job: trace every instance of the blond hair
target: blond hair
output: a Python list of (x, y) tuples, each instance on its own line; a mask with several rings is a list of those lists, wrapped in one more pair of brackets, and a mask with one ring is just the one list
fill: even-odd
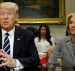
[(75, 12), (68, 14), (67, 18), (66, 19), (66, 24), (67, 22), (66, 27), (66, 36), (67, 36), (71, 33), (67, 30), (69, 30), (69, 26), (70, 20), (74, 15), (75, 17)]
[(12, 9), (17, 12), (18, 10), (18, 5), (16, 3), (12, 2), (4, 2), (0, 3), (0, 9), (4, 9), (2, 8), (7, 9)]

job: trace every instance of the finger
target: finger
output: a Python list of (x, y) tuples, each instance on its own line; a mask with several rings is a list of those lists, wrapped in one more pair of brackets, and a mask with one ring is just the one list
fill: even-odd
[(3, 49), (0, 49), (0, 53), (2, 50)]
[(2, 49), (0, 50), (1, 52), (6, 54), (7, 53), (3, 50), (5, 49)]
[(7, 59), (2, 57), (1, 56), (0, 61), (6, 62), (7, 60)]
[(0, 67), (8, 65), (7, 64), (7, 62), (5, 63), (0, 64)]
[(0, 56), (4, 58), (8, 58), (10, 56), (6, 53), (0, 53)]

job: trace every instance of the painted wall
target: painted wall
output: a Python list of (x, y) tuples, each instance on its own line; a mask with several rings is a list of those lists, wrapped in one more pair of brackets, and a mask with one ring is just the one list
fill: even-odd
[(65, 0), (65, 5), (66, 15), (72, 12), (75, 12), (75, 0)]
[[(50, 31), (51, 31), (51, 35), (57, 39), (59, 37), (60, 38), (65, 35), (65, 25), (49, 25)], [(28, 27), (33, 27), (38, 29), (39, 27), (39, 25), (21, 25), (23, 26), (21, 27), (26, 29)]]
[[(58, 38), (63, 37), (65, 34), (65, 27), (66, 29), (65, 25), (49, 25), (51, 33), (53, 37)], [(75, 11), (75, 0), (65, 0), (65, 9), (66, 15), (70, 13)], [(26, 28), (30, 26), (38, 28), (40, 26), (38, 25), (22, 25), (23, 28)]]

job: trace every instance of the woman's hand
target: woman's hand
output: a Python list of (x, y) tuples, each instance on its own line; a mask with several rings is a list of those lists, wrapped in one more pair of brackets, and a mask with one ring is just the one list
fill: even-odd
[(41, 52), (39, 53), (40, 61), (41, 59), (46, 57), (46, 53)]
[(49, 56), (50, 58), (53, 52), (53, 48), (50, 48), (47, 52), (47, 56), (46, 54), (48, 60)]

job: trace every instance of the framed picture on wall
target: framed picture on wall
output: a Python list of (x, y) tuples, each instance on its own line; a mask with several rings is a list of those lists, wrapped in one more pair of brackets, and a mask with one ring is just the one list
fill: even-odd
[[(56, 24), (64, 24), (65, 14), (65, 12), (64, 7), (65, 9), (64, 5), (64, 1), (66, 0), (7, 0), (8, 1), (16, 2), (19, 6), (19, 19), (17, 21), (18, 23), (25, 24), (37, 24), (41, 23)], [(6, 1), (4, 0), (2, 0), (4, 1)]]

